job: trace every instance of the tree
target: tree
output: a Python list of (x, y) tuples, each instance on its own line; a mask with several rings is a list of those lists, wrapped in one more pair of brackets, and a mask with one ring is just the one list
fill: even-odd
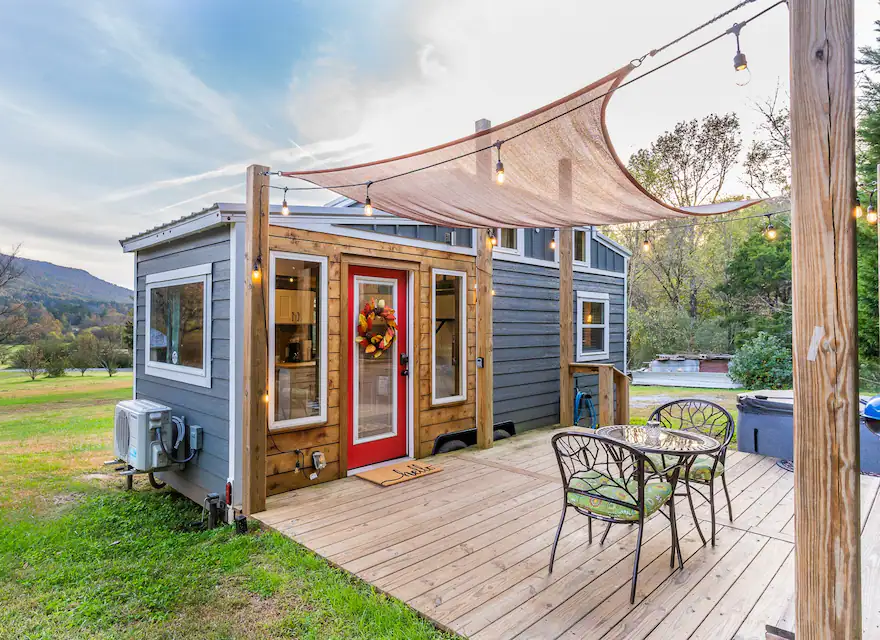
[(43, 340), (39, 344), (40, 348), (43, 354), (43, 366), (48, 377), (61, 377), (65, 375), (68, 364), (68, 359), (69, 343), (55, 336)]
[(114, 325), (101, 328), (94, 333), (100, 333), (98, 340), (98, 358), (101, 367), (105, 369), (110, 377), (115, 374), (127, 355), (126, 348), (123, 339), (124, 332), (122, 326)]
[(39, 345), (35, 343), (31, 343), (16, 351), (13, 361), (15, 367), (25, 370), (28, 374), (32, 381), (43, 371), (45, 362), (42, 350)]
[(22, 305), (11, 298), (10, 291), (12, 283), (20, 278), (24, 272), (17, 259), (20, 249), (20, 245), (13, 247), (9, 254), (0, 254), (0, 343), (5, 343), (19, 334), (27, 323), (23, 315)]
[(734, 112), (725, 115), (711, 114), (700, 121), (678, 122), (671, 132), (667, 131), (658, 137), (649, 150), (641, 149), (631, 157), (628, 166), (630, 172), (651, 193), (662, 200), (675, 206), (682, 207), (718, 202), (726, 179), (736, 162), (742, 147), (739, 118)]
[(99, 344), (97, 339), (93, 333), (86, 331), (80, 333), (75, 340), (69, 356), (69, 362), (71, 367), (80, 371), (83, 377), (88, 369), (99, 366), (100, 362), (99, 353)]
[(748, 183), (757, 196), (763, 198), (781, 194), (786, 195), (790, 194), (791, 172), (791, 144), (790, 113), (788, 105), (781, 100), (778, 87), (773, 97), (755, 105), (756, 109), (763, 118), (758, 127), (758, 137), (752, 143), (746, 155), (744, 166)]

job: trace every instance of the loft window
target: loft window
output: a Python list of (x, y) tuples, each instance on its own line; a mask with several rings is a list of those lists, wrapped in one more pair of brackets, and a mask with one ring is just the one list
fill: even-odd
[(573, 259), (575, 263), (588, 264), (588, 246), (589, 236), (587, 231), (582, 229), (574, 229), (573, 248)]
[(467, 352), (466, 337), (467, 322), (466, 315), (466, 276), (465, 272), (434, 269), (432, 275), (432, 322), (433, 326), (432, 351), (432, 404), (441, 404), (465, 400), (467, 396), (466, 373), (466, 357)]
[(146, 279), (145, 297), (146, 341), (145, 374), (204, 387), (211, 387), (211, 335), (211, 276), (212, 264), (207, 264), (149, 275)]
[(327, 300), (328, 292), (327, 257), (272, 252), (270, 272), (269, 345), (272, 362), (270, 369), (270, 429), (288, 428), (321, 423), (327, 421)]
[(602, 360), (607, 360), (609, 356), (609, 298), (607, 294), (577, 291), (577, 361)]

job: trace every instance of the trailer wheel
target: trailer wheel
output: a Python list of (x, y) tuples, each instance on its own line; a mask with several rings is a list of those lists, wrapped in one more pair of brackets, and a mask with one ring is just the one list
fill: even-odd
[(461, 440), (451, 440), (442, 444), (438, 449), (436, 453), (439, 454), (446, 453), (463, 449), (467, 448), (467, 445)]

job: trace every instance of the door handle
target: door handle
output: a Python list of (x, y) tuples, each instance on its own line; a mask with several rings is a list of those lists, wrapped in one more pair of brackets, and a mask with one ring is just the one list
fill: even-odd
[(408, 368), (405, 368), (401, 370), (400, 375), (405, 377), (408, 376), (409, 372)]

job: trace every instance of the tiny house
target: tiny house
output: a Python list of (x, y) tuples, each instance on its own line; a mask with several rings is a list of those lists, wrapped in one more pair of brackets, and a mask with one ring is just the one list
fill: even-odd
[[(244, 336), (249, 321), (263, 323), (268, 334), (268, 386), (261, 401), (269, 403), (265, 458), (266, 494), (272, 495), (343, 477), (373, 465), (431, 455), (437, 436), (474, 428), (477, 410), (476, 269), (475, 230), (422, 224), (377, 211), (369, 218), (355, 202), (342, 198), (322, 207), (289, 207), (289, 216), (273, 205), (270, 210), (268, 253), (259, 275), (268, 279), (268, 303), (246, 322), (243, 300), (253, 267), (245, 262), (245, 204), (220, 204), (121, 241), (124, 252), (133, 254), (136, 289), (134, 347), (134, 396), (170, 407), (174, 415), (202, 428), (203, 447), (189, 464), (159, 473), (159, 477), (200, 504), (208, 492), (226, 495), (229, 508), (241, 505), (243, 484)], [(559, 423), (560, 370), (558, 229), (499, 229), (494, 231), (493, 271), (494, 421), (513, 421), (518, 431)], [(588, 226), (572, 230), (574, 357), (581, 362), (611, 363), (623, 370), (626, 362), (627, 250)]]

